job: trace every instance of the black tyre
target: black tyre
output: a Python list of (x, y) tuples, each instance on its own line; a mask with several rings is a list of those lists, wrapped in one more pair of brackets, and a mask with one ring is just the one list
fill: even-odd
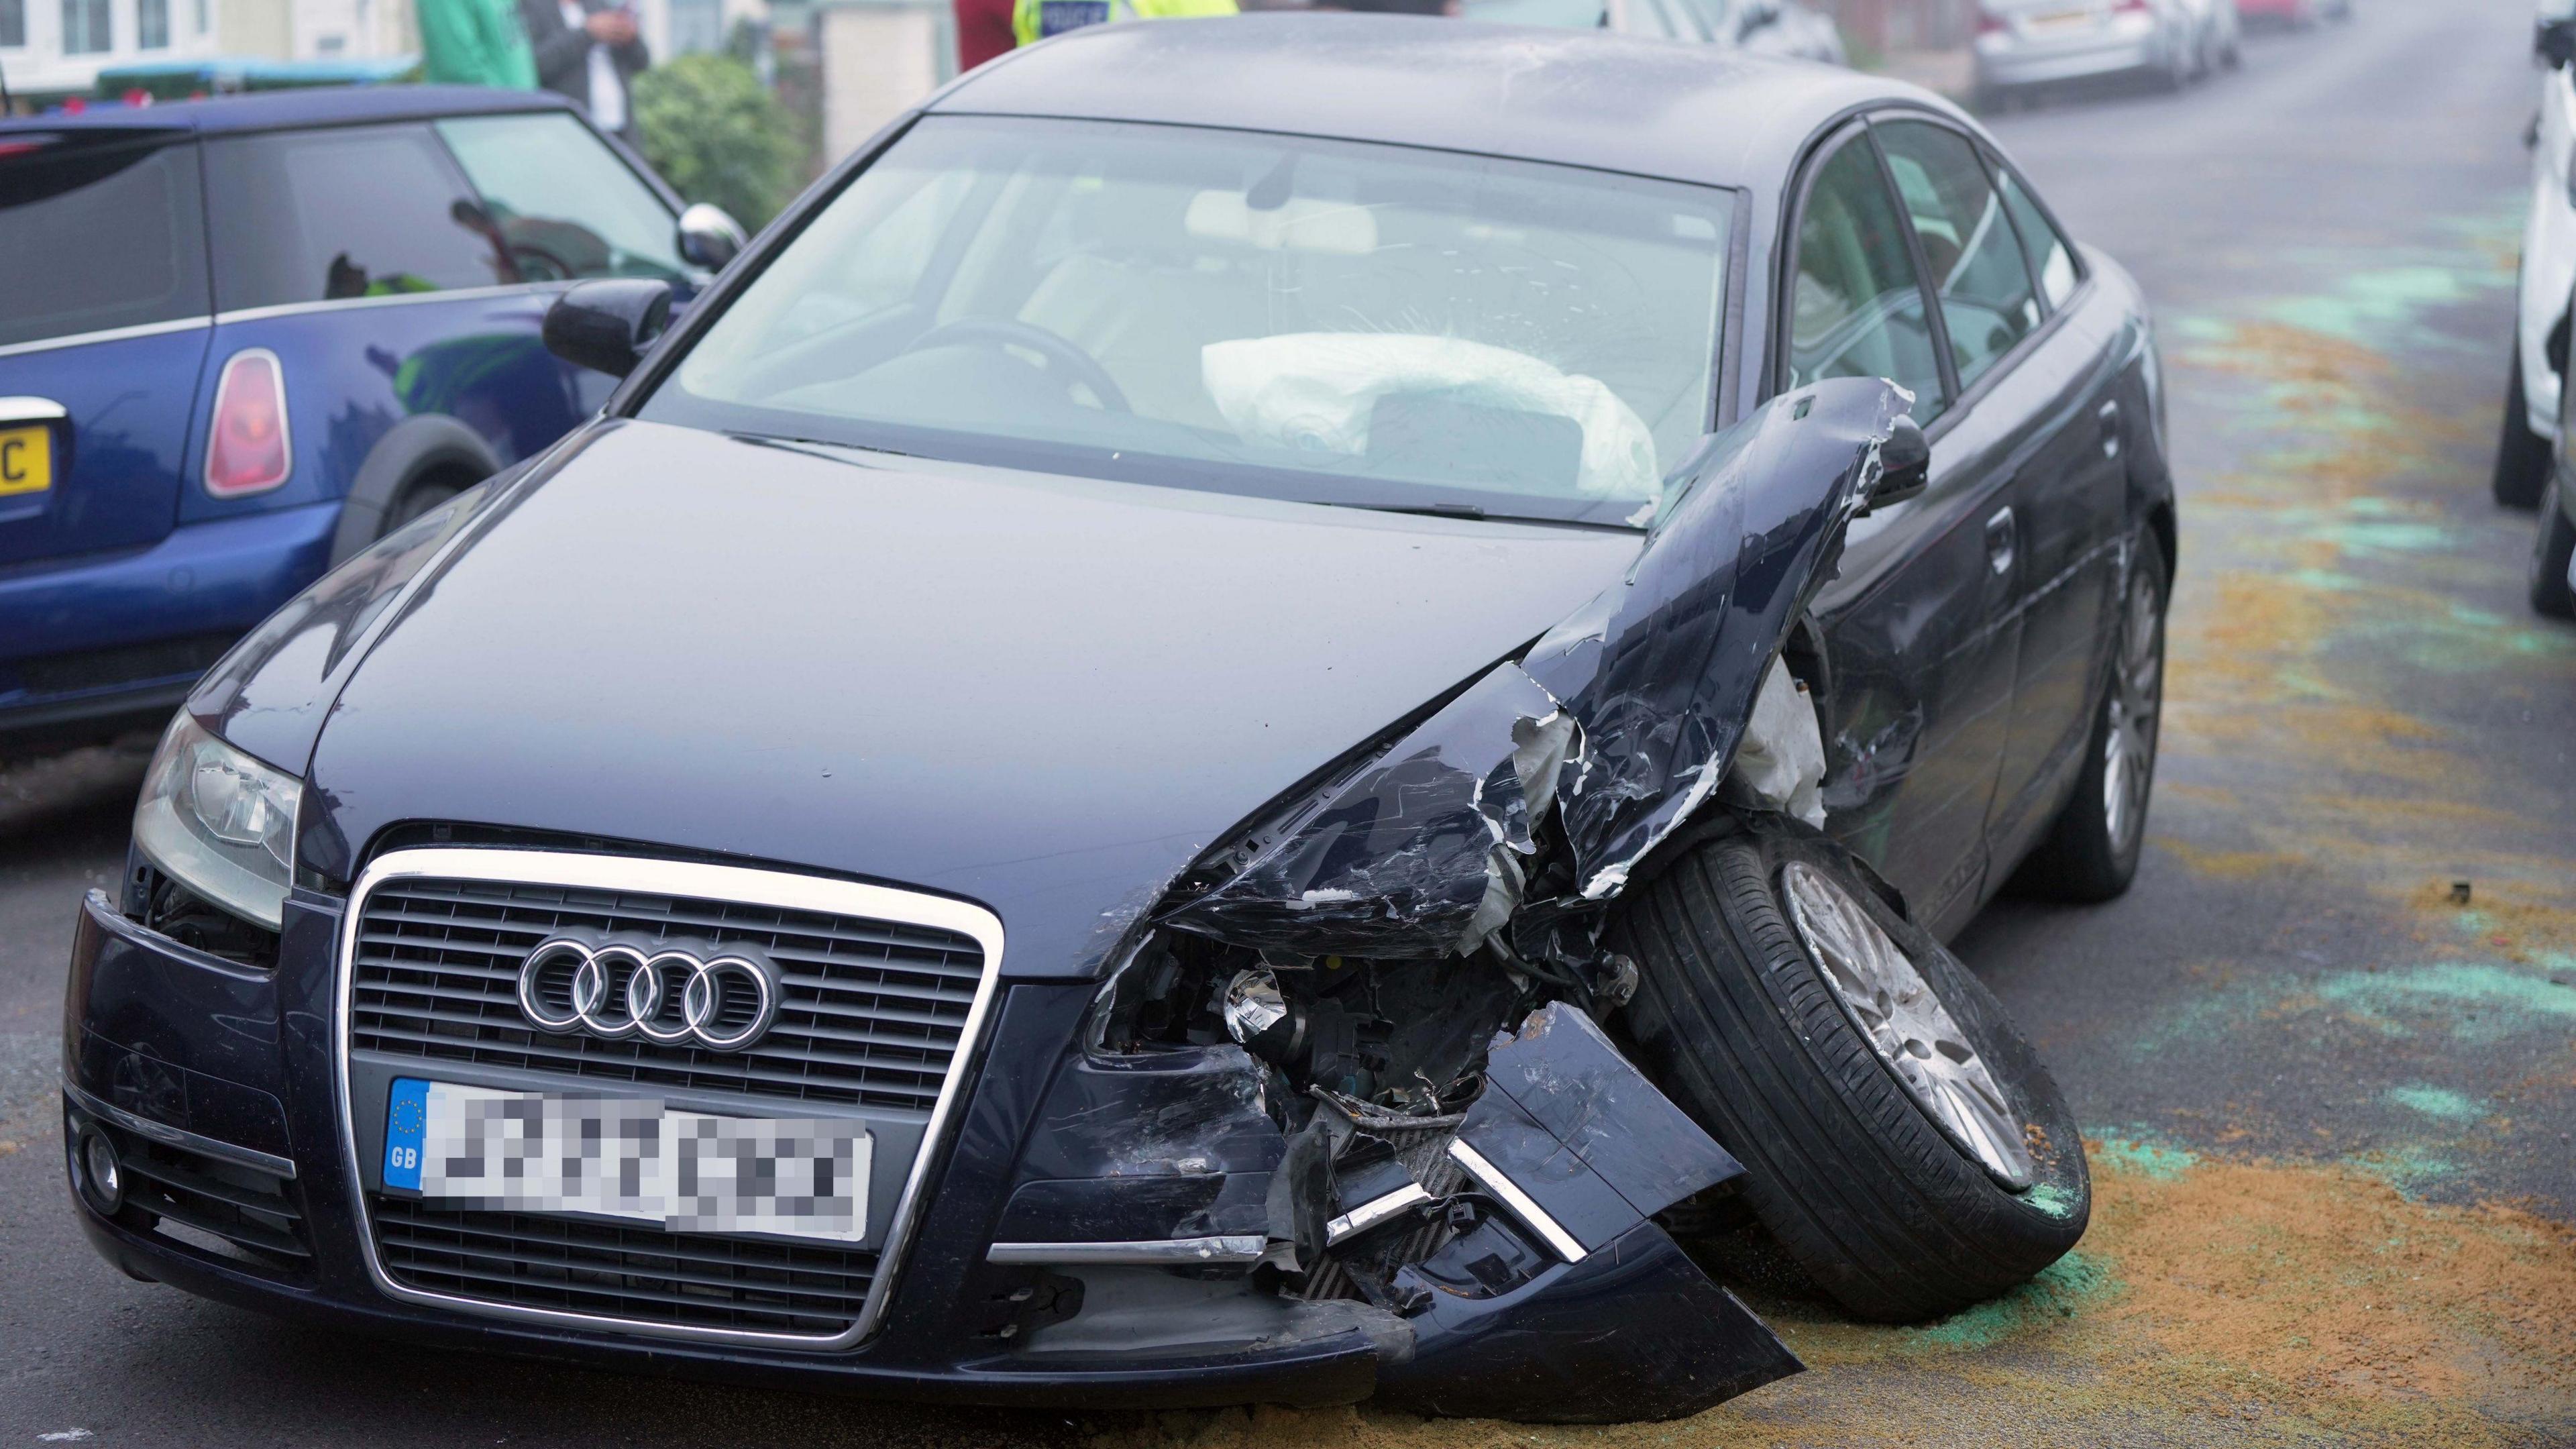
[(2018, 882), (2045, 895), (2081, 903), (2106, 901), (2124, 893), (2134, 878), (2142, 851), (2159, 738), (2168, 573), (2161, 546), (2150, 533), (2140, 543), (2112, 661), (2112, 675), (2098, 711), (2075, 793), (2021, 869)]
[(473, 480), (461, 477), (440, 476), (422, 480), (407, 487), (386, 512), (379, 528), (379, 537), (388, 536), (404, 526), (452, 500), (473, 485)]
[(2497, 503), (2510, 508), (2527, 509), (2535, 507), (2548, 480), (2552, 459), (2551, 442), (2530, 430), (2518, 341), (2514, 351), (2492, 478), (2492, 492)]
[[(1629, 896), (1614, 931), (1641, 966), (1641, 987), (1625, 1016), (1643, 1065), (1747, 1168), (1740, 1192), (1756, 1218), (1810, 1277), (1858, 1317), (1910, 1322), (1949, 1313), (2008, 1290), (2059, 1258), (2079, 1240), (2089, 1218), (2089, 1185), (2077, 1127), (2056, 1085), (1990, 993), (1947, 950), (1880, 900), (1848, 853), (1804, 826), (1764, 816), (1746, 830), (1689, 848)], [(1913, 978), (1910, 996), (1846, 948), (1873, 933)]]
[(2540, 502), (2540, 512), (2530, 567), (2529, 596), (2533, 609), (2545, 617), (2576, 620), (2576, 590), (2569, 587), (2570, 556), (2576, 556), (2576, 522), (2568, 517), (2562, 495), (2563, 482), (2553, 468)]

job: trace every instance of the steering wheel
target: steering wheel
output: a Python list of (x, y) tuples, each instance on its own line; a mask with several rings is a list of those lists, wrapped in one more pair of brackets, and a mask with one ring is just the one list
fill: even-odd
[(1073, 342), (1049, 330), (1013, 319), (960, 319), (930, 329), (904, 349), (906, 353), (956, 345), (973, 345), (1001, 349), (1017, 345), (1039, 353), (1052, 368), (1060, 364), (1070, 381), (1086, 385), (1106, 410), (1133, 415), (1133, 407), (1113, 378), (1099, 362)]

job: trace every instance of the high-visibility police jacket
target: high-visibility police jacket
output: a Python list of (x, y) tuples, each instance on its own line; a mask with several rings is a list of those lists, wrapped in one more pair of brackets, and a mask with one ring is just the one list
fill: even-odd
[(1089, 25), (1121, 20), (1224, 16), (1240, 13), (1236, 0), (1014, 0), (1013, 27), (1017, 43), (1025, 46), (1047, 37)]

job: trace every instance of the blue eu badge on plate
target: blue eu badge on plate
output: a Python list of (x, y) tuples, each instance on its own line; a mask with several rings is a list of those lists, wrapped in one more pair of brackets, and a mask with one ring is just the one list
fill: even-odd
[(387, 1187), (418, 1191), (421, 1185), (422, 1159), (430, 1083), (420, 1079), (399, 1078), (393, 1083), (388, 1112), (383, 1178)]

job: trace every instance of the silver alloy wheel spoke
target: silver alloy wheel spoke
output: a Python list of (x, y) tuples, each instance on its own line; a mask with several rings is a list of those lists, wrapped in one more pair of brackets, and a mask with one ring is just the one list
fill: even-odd
[(2032, 1184), (2036, 1171), (2019, 1122), (1993, 1075), (1911, 960), (1839, 881), (1804, 862), (1791, 862), (1782, 870), (1782, 888), (1795, 928), (1848, 1016), (1916, 1102), (1953, 1142), (2006, 1188), (2019, 1192)]
[(2161, 689), (2161, 616), (2152, 580), (2141, 572), (2133, 581), (2109, 697), (2103, 780), (2103, 803), (2107, 833), (2114, 852), (2125, 855), (2142, 829), (2155, 753)]

